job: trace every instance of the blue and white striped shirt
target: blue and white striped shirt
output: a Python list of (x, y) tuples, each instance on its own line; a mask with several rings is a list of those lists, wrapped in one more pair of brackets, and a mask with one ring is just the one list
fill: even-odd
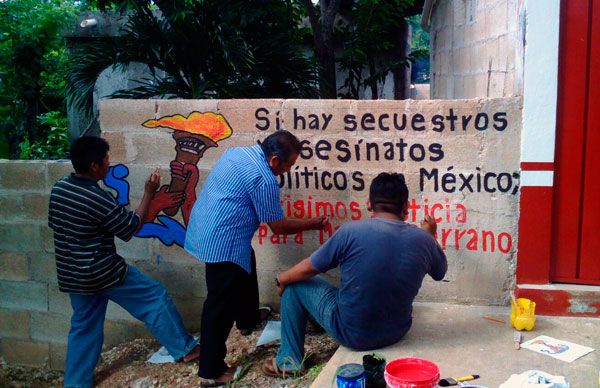
[(207, 263), (232, 262), (251, 273), (251, 239), (261, 223), (277, 221), (285, 218), (280, 203), (280, 191), (278, 182), (269, 165), (259, 144), (251, 147), (237, 147), (228, 149), (214, 166), (205, 183), (191, 213), (185, 240), (185, 249), (195, 257)]

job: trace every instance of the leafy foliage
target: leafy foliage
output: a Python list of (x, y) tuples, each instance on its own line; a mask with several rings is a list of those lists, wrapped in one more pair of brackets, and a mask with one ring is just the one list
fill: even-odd
[(52, 111), (39, 115), (37, 118), (41, 134), (40, 139), (32, 143), (26, 138), (20, 145), (20, 159), (55, 159), (67, 156), (70, 144), (67, 132), (67, 119), (62, 112)]
[(66, 63), (67, 56), (64, 41), (60, 34), (61, 29), (73, 21), (76, 8), (71, 0), (6, 0), (0, 3), (0, 129), (6, 141), (10, 144), (11, 156), (18, 156), (20, 142), (34, 144), (41, 139), (38, 126), (45, 118), (37, 119), (38, 115), (51, 111), (60, 112), (64, 117), (66, 109), (64, 98)]
[(346, 14), (346, 20), (338, 22), (336, 38), (342, 44), (342, 52), (339, 60), (340, 68), (348, 73), (341, 89), (346, 91), (339, 96), (358, 99), (360, 90), (364, 88), (371, 88), (372, 98), (377, 98), (378, 92), (378, 84), (383, 83), (390, 72), (398, 68), (408, 66), (411, 56), (398, 58), (394, 54), (403, 42), (404, 35), (402, 31), (405, 16), (414, 8), (414, 0), (355, 0)]
[(69, 97), (77, 107), (90, 111), (95, 79), (104, 68), (111, 65), (118, 69), (125, 69), (133, 63), (139, 62), (148, 66), (149, 76), (139, 81), (138, 87), (116, 92), (112, 97), (139, 98), (229, 98), (310, 97), (315, 96), (314, 82), (315, 78), (314, 66), (303, 53), (297, 27), (300, 22), (298, 9), (290, 2), (278, 0), (218, 0), (100, 1), (96, 2), (101, 9), (111, 5), (120, 10), (128, 10), (128, 20), (119, 38), (95, 41), (79, 48), (72, 56), (73, 65), (69, 74)]

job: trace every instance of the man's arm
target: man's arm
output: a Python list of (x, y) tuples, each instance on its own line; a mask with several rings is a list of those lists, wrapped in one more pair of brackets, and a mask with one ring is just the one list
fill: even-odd
[(329, 216), (321, 216), (316, 218), (306, 219), (295, 219), (285, 218), (279, 221), (267, 222), (268, 225), (273, 233), (278, 234), (293, 234), (308, 230), (322, 230), (329, 222)]
[[(437, 281), (441, 281), (444, 277), (447, 271), (447, 259), (442, 249), (436, 240), (433, 250), (434, 250), (432, 254), (432, 267), (430, 271), (430, 275), (433, 279)], [(424, 219), (421, 223), (421, 228), (427, 232), (435, 239), (435, 235), (437, 231), (437, 224), (435, 220), (432, 216), (428, 215)]]
[(281, 296), (286, 286), (290, 284), (306, 280), (311, 278), (316, 275), (320, 273), (313, 265), (310, 258), (306, 258), (286, 271), (279, 274), (277, 277), (278, 283), (279, 281), (278, 292), (279, 296)]

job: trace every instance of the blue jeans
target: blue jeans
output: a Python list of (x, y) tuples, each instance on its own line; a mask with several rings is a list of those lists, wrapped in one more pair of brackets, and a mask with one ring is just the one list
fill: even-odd
[(281, 309), (282, 324), (281, 333), (281, 345), (276, 358), (279, 367), (288, 371), (297, 371), (303, 366), (305, 333), (307, 321), (309, 315), (324, 328), (326, 332), (340, 343), (346, 345), (338, 323), (337, 307), (339, 290), (318, 276), (305, 281), (291, 284), (286, 287), (282, 296)]
[(109, 299), (118, 304), (139, 320), (143, 321), (151, 332), (176, 360), (188, 354), (197, 344), (193, 337), (189, 335), (185, 328), (181, 318), (166, 290), (160, 284), (149, 278), (133, 266), (129, 266), (127, 274), (122, 284), (118, 285), (97, 293), (88, 295), (78, 294), (70, 294), (71, 303), (73, 310), (67, 348), (66, 367), (64, 382), (64, 387), (93, 387), (94, 371), (100, 355), (103, 343), (105, 315)]

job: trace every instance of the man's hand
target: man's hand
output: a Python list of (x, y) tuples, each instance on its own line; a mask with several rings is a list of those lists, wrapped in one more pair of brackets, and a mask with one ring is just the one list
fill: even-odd
[(435, 236), (437, 229), (437, 224), (435, 220), (432, 216), (428, 215), (426, 215), (421, 223), (421, 228), (433, 236)]
[(324, 216), (317, 217), (311, 219), (312, 225), (311, 229), (316, 230), (322, 230), (330, 223), (331, 217), (326, 215)]
[(153, 172), (152, 172), (148, 178), (145, 183), (145, 194), (147, 194), (153, 196), (156, 192), (158, 189), (160, 185), (160, 172), (158, 167), (157, 166)]
[(277, 275), (277, 280), (279, 284), (277, 288), (278, 295), (281, 297), (287, 285), (306, 280), (311, 278), (320, 273), (312, 264), (310, 258), (305, 258), (291, 268)]

